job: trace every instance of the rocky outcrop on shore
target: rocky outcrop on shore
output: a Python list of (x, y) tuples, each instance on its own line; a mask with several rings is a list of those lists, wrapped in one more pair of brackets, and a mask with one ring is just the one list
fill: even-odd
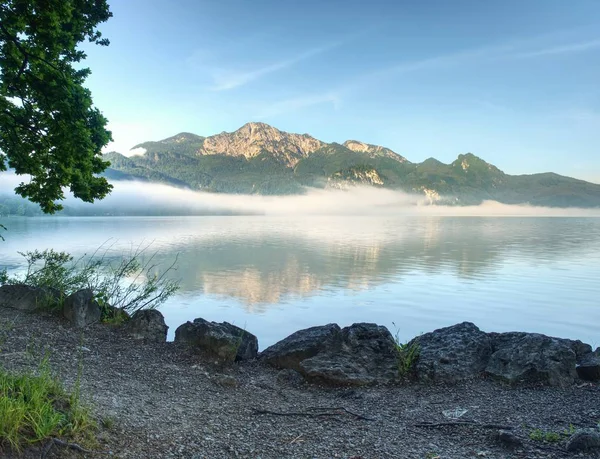
[(8, 307), (27, 312), (32, 312), (51, 301), (57, 301), (60, 297), (60, 292), (55, 289), (30, 287), (32, 286), (16, 284), (18, 285), (6, 285), (0, 286), (0, 307)]
[[(442, 328), (415, 338), (408, 345), (417, 351), (411, 374), (417, 380), (449, 383), (485, 376), (492, 377), (511, 384), (541, 384), (564, 387), (570, 385), (579, 377), (590, 380), (599, 380), (600, 361), (589, 345), (578, 341), (549, 337), (541, 334), (517, 332), (501, 333), (485, 333), (471, 323), (466, 322), (449, 327)], [(386, 328), (372, 324), (355, 324), (342, 330), (335, 324), (320, 327), (315, 327), (297, 332), (265, 350), (259, 357), (274, 367), (296, 370), (310, 381), (337, 385), (364, 385), (399, 381), (403, 375), (398, 368), (398, 346)]]
[(33, 312), (46, 309), (55, 309), (58, 304), (60, 311), (68, 321), (76, 327), (84, 327), (101, 321), (101, 309), (92, 290), (84, 289), (65, 297), (63, 293), (56, 289), (44, 287), (34, 287), (22, 284), (0, 285), (0, 307), (8, 307), (27, 312)]
[(256, 336), (236, 326), (226, 322), (221, 323), (209, 322), (201, 318), (197, 318), (192, 322), (188, 322), (178, 327), (175, 333), (175, 342), (190, 346), (200, 350), (226, 362), (249, 360), (256, 358), (258, 351), (258, 340)]
[(83, 289), (70, 295), (64, 300), (63, 311), (64, 316), (75, 326), (79, 328), (100, 322), (102, 313), (100, 306), (95, 298), (94, 292), (90, 289)]
[(466, 322), (427, 333), (415, 338), (405, 346), (415, 350), (407, 372), (402, 363), (402, 347), (395, 340), (387, 328), (376, 324), (358, 323), (342, 329), (336, 324), (311, 327), (294, 333), (257, 354), (258, 343), (255, 336), (230, 324), (220, 324), (198, 319), (178, 327), (174, 341), (187, 344), (225, 360), (249, 360), (258, 356), (259, 361), (278, 369), (288, 371), (281, 379), (290, 379), (290, 370), (312, 383), (339, 386), (357, 386), (396, 383), (409, 380), (450, 383), (482, 377), (491, 377), (510, 384), (537, 384), (565, 387), (579, 379), (600, 381), (600, 351), (592, 352), (591, 346), (580, 341), (557, 338), (535, 333), (514, 332), (502, 333), (485, 333), (472, 323)]
[(549, 337), (541, 334), (533, 333), (513, 332), (509, 333), (491, 333), (490, 337), (494, 351), (486, 367), (486, 373), (510, 383), (526, 382), (531, 383), (541, 383), (556, 386), (569, 386), (577, 378), (576, 365), (592, 353), (592, 347), (579, 341)]
[[(490, 377), (509, 384), (538, 384), (565, 388), (578, 380), (600, 381), (600, 348), (593, 352), (591, 346), (578, 340), (563, 339), (536, 333), (515, 332), (499, 333), (485, 333), (469, 321), (432, 331), (415, 338), (403, 346), (397, 343), (386, 327), (369, 323), (357, 323), (344, 328), (331, 324), (299, 330), (258, 354), (258, 339), (252, 333), (226, 322), (218, 323), (199, 318), (178, 327), (175, 334), (175, 342), (209, 355), (223, 362), (256, 360), (274, 368), (288, 371), (281, 380), (304, 378), (308, 382), (333, 386), (360, 386), (397, 383), (409, 380), (432, 382), (452, 383), (482, 377)], [(59, 294), (51, 289), (37, 289), (22, 285), (0, 286), (0, 305), (33, 312), (44, 301), (58, 298)], [(125, 324), (123, 330), (132, 337), (157, 342), (166, 342), (167, 330), (162, 314), (155, 310), (137, 311)], [(63, 314), (75, 327), (84, 327), (100, 321), (100, 307), (89, 290), (82, 290), (64, 299)], [(403, 354), (407, 348), (411, 350), (410, 360)], [(295, 372), (291, 378), (289, 371)]]
[(576, 368), (577, 373), (580, 379), (591, 381), (600, 381), (600, 347), (590, 355), (582, 357)]
[(335, 385), (365, 385), (394, 382), (398, 377), (398, 361), (397, 346), (392, 336), (387, 328), (375, 324), (360, 323), (341, 329), (336, 323), (299, 331), (263, 351), (259, 358), (275, 368), (295, 370), (311, 382)]
[(569, 386), (578, 376), (577, 365), (586, 364), (587, 373), (593, 380), (596, 361), (590, 345), (577, 341), (552, 337), (535, 333), (514, 332), (502, 333), (484, 333), (472, 323), (465, 322), (460, 324), (436, 330), (413, 339), (413, 343), (419, 347), (419, 356), (416, 366), (416, 374), (419, 379), (437, 381), (454, 381), (482, 376), (490, 376), (511, 384), (526, 383), (539, 383), (554, 386)]
[(415, 374), (418, 379), (426, 381), (441, 381), (454, 382), (479, 376), (484, 373), (492, 353), (492, 344), (489, 336), (471, 323), (465, 322), (453, 326), (440, 329), (422, 335), (412, 340), (409, 344), (419, 347), (419, 355), (415, 365)]
[(143, 339), (155, 342), (163, 342), (167, 340), (168, 327), (165, 323), (164, 317), (160, 311), (153, 309), (147, 310), (140, 310), (134, 313), (130, 320), (125, 323), (124, 330), (131, 336), (136, 339)]

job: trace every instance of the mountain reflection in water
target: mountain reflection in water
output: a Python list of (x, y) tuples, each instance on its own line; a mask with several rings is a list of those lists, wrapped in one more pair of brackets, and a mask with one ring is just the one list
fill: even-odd
[[(421, 307), (435, 296), (440, 306), (475, 303), (486, 295), (480, 288), (500, 284), (547, 302), (550, 308), (561, 296), (584, 303), (596, 301), (600, 293), (597, 281), (600, 277), (600, 218), (582, 218), (404, 217), (400, 218), (362, 217), (253, 217), (113, 218), (49, 218), (8, 220), (7, 240), (2, 246), (2, 264), (13, 268), (23, 261), (15, 252), (50, 247), (79, 255), (92, 252), (103, 243), (109, 250), (107, 255), (115, 257), (141, 244), (150, 245), (147, 254), (156, 252), (155, 262), (165, 268), (177, 258), (177, 270), (171, 274), (181, 280), (181, 291), (165, 308), (166, 314), (178, 302), (188, 304), (185, 320), (203, 315), (203, 304), (209, 303), (214, 320), (220, 320), (213, 307), (243, 306), (246, 314), (268, 314), (270, 309), (316, 308), (311, 298), (319, 300), (319, 310), (339, 301), (341, 296), (366, 294), (360, 304), (369, 304), (375, 299), (383, 303), (376, 308), (391, 310), (404, 301), (403, 312), (408, 306)], [(506, 304), (517, 310), (530, 307), (508, 292), (495, 290), (487, 297), (489, 303)], [(364, 311), (362, 321), (375, 321), (377, 314)], [(455, 310), (456, 322), (464, 319), (464, 315)], [(550, 320), (540, 309), (539, 320)], [(432, 327), (424, 323), (419, 331), (428, 331)], [(519, 318), (513, 317), (514, 329), (518, 328)], [(491, 307), (483, 302), (478, 308)]]

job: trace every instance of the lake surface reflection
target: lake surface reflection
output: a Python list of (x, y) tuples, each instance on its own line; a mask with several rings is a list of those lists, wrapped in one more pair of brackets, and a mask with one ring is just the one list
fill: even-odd
[(7, 241), (0, 243), (0, 266), (18, 270), (23, 261), (16, 251), (51, 248), (79, 255), (92, 252), (102, 245), (115, 257), (142, 245), (152, 244), (147, 253), (156, 252), (156, 260), (165, 267), (177, 259), (177, 270), (171, 274), (181, 280), (181, 291), (162, 307), (172, 334), (177, 326), (196, 317), (230, 321), (258, 335), (261, 349), (299, 328), (333, 322), (343, 325), (361, 321), (382, 323), (405, 340), (423, 332), (469, 319), (486, 331), (525, 330), (581, 339), (600, 346), (600, 218), (374, 217), (168, 217), (98, 217), (94, 218), (38, 218), (5, 220)]

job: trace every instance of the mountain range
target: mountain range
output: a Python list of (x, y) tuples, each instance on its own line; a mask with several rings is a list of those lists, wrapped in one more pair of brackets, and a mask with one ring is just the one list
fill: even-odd
[(264, 123), (247, 123), (236, 131), (204, 137), (189, 133), (181, 133), (160, 141), (140, 143), (132, 149), (144, 149), (144, 154), (127, 157), (116, 152), (107, 153), (104, 158), (112, 163), (105, 173), (110, 180), (143, 180), (210, 192), (276, 195), (300, 194), (311, 188), (347, 188), (362, 184), (423, 195), (425, 202), (444, 204), (465, 205), (478, 204), (485, 200), (493, 200), (508, 204), (525, 204), (558, 207), (600, 207), (600, 185), (551, 173), (524, 175), (509, 175), (471, 153), (461, 154), (452, 164), (445, 164), (433, 158), (416, 163), (385, 147), (349, 140), (341, 144), (323, 142), (307, 134), (286, 133)]

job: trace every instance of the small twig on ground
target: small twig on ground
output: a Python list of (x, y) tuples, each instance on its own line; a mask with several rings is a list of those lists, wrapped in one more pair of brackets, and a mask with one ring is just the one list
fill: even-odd
[(374, 421), (375, 419), (364, 416), (353, 412), (343, 407), (310, 407), (306, 410), (313, 411), (342, 411), (355, 417), (362, 420)]
[(61, 440), (57, 438), (52, 438), (46, 446), (42, 451), (41, 455), (41, 459), (45, 459), (51, 450), (54, 445), (62, 447), (83, 453), (88, 454), (109, 454), (101, 451), (94, 451), (86, 449), (79, 445), (75, 443), (69, 443)]
[(253, 410), (255, 414), (267, 414), (281, 416), (296, 416), (315, 417), (338, 416), (344, 413), (348, 414), (358, 419), (370, 421), (374, 421), (375, 419), (366, 417), (362, 415), (352, 412), (344, 408), (318, 407), (307, 408), (307, 411), (301, 412), (281, 412), (254, 408)]
[(492, 429), (511, 430), (515, 427), (510, 426), (495, 424), (483, 424), (473, 421), (464, 421), (443, 422), (435, 423), (429, 423), (427, 422), (414, 424), (414, 427), (429, 428), (433, 428), (449, 426), (471, 426), (481, 428)]
[(289, 444), (300, 443), (305, 441), (303, 438), (302, 440), (303, 434), (301, 434), (299, 435), (289, 442)]

